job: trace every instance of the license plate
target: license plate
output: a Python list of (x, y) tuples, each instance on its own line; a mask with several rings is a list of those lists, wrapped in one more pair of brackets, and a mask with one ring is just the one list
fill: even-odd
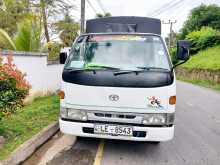
[(133, 131), (132, 127), (127, 126), (113, 125), (95, 125), (94, 129), (94, 133), (99, 134), (103, 134), (116, 135), (127, 136), (131, 136), (133, 135)]

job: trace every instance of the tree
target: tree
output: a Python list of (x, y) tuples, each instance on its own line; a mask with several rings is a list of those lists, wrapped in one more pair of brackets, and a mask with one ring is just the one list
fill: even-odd
[(18, 24), (18, 31), (14, 39), (15, 45), (16, 45), (16, 49), (20, 51), (39, 51), (41, 46), (41, 27), (40, 27), (38, 22), (37, 21), (33, 19), (34, 20), (24, 20), (22, 23)]
[(45, 37), (47, 42), (50, 42), (50, 38), (48, 28), (47, 16), (46, 9), (46, 1), (44, 0), (40, 0), (41, 13), (42, 15), (44, 29)]
[(6, 31), (5, 31), (2, 29), (0, 29), (0, 49), (17, 50), (16, 49), (16, 47), (13, 41)]
[(96, 18), (102, 18), (107, 17), (111, 17), (111, 13), (108, 12), (104, 14), (98, 13), (96, 14)]
[(5, 30), (9, 35), (13, 35), (17, 32), (17, 28), (16, 23), (18, 23), (22, 21), (24, 19), (28, 17), (29, 17), (30, 14), (27, 8), (28, 4), (28, 0), (18, 0), (20, 1), (14, 0), (0, 0), (0, 28)]
[(191, 47), (190, 52), (193, 54), (197, 53), (199, 51), (213, 46), (218, 45), (220, 44), (220, 32), (210, 27), (202, 27), (200, 30), (191, 32), (185, 38), (191, 42)]
[(77, 36), (78, 35), (79, 27), (80, 29), (79, 23), (74, 21), (68, 13), (65, 14), (67, 15), (65, 15), (63, 20), (57, 22), (56, 24), (56, 28), (57, 32), (61, 33), (59, 35), (59, 36), (62, 41), (65, 47), (66, 46), (71, 46), (72, 43)]
[[(39, 50), (39, 46), (41, 45), (40, 39), (44, 39), (42, 40), (50, 43), (51, 37), (55, 32), (53, 31), (58, 27), (54, 26), (58, 21), (59, 23), (60, 15), (66, 15), (66, 10), (68, 7), (68, 10), (73, 9), (74, 6), (69, 4), (62, 0), (0, 0), (0, 27), (3, 31), (0, 32), (0, 47), (6, 49), (15, 49), (13, 45), (9, 43), (14, 43), (17, 50), (21, 50), (25, 51), (32, 50), (32, 51)], [(67, 21), (66, 23), (70, 23), (64, 25), (64, 22), (59, 27), (60, 31), (60, 36), (63, 41), (65, 40), (65, 44), (69, 44), (71, 42), (66, 40), (68, 37), (67, 32), (71, 31), (74, 39), (76, 35), (78, 24), (69, 16), (62, 21)], [(8, 46), (3, 42), (7, 40), (9, 44)], [(43, 30), (45, 39), (41, 36)], [(66, 27), (69, 25), (74, 27)], [(35, 44), (33, 45), (33, 41)]]
[(41, 47), (41, 29), (38, 23), (33, 20), (32, 20), (26, 19), (28, 20), (25, 20), (21, 23), (18, 24), (18, 31), (14, 38), (10, 37), (7, 32), (6, 32), (2, 29), (0, 29), (0, 49), (16, 50), (23, 51), (39, 51)]
[(216, 5), (203, 5), (203, 4), (191, 10), (191, 12), (188, 18), (184, 24), (183, 29), (182, 27), (180, 38), (184, 39), (187, 34), (193, 31), (202, 29), (201, 28), (201, 27), (206, 26), (212, 27), (213, 29), (220, 30), (220, 7)]
[[(50, 42), (50, 38), (48, 25), (48, 21), (49, 17), (53, 16), (53, 17), (57, 14), (62, 14), (68, 6), (68, 8), (72, 8), (75, 6), (71, 5), (70, 5), (62, 0), (40, 0), (39, 5), (42, 17), (43, 24), (45, 36), (47, 42)], [(32, 3), (36, 5), (36, 0), (32, 0)]]

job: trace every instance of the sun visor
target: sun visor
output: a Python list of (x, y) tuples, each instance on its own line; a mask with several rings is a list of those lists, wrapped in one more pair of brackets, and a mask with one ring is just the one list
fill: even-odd
[(86, 33), (102, 33), (117, 32), (121, 32), (144, 33), (148, 33), (161, 34), (161, 21), (158, 19), (143, 17), (131, 17), (124, 16), (120, 17), (111, 17), (101, 18), (89, 20), (86, 23)]

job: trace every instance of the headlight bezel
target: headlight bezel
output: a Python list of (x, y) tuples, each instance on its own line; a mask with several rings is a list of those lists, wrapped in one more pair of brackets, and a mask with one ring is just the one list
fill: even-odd
[(88, 120), (87, 112), (84, 110), (77, 109), (67, 108), (60, 108), (60, 114), (61, 118), (69, 119), (73, 120), (86, 121)]
[(174, 122), (174, 117), (175, 119), (174, 115), (175, 117), (174, 113), (147, 113), (149, 114), (144, 114), (142, 120), (142, 124), (147, 125), (172, 125)]

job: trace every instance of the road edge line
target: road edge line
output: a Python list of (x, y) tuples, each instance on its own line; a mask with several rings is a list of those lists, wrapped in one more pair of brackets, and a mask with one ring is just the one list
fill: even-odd
[(105, 143), (104, 144), (104, 139), (101, 139), (100, 143), (99, 144), (95, 158), (94, 163), (93, 165), (101, 165), (101, 163), (103, 156), (104, 147)]

